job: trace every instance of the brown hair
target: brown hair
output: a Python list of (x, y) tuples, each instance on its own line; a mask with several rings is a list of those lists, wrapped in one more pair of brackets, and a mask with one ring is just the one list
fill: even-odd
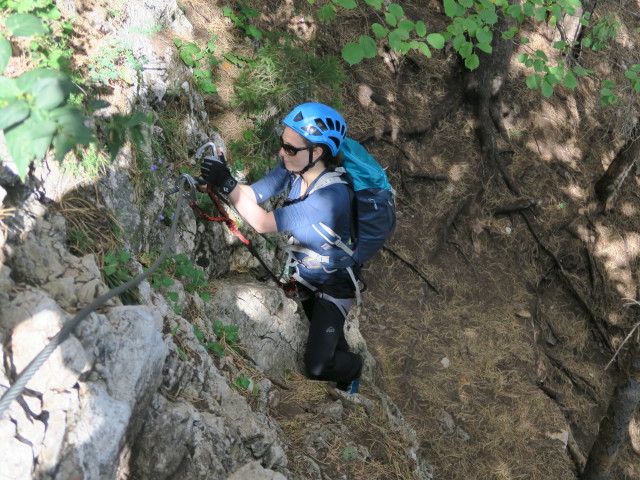
[(323, 161), (327, 170), (334, 171), (337, 167), (341, 166), (343, 162), (342, 154), (343, 153), (339, 152), (335, 155), (332, 154), (330, 149), (327, 145), (316, 143), (311, 142), (306, 138), (301, 136), (303, 143), (307, 146), (311, 146), (318, 147), (322, 148), (323, 152), (319, 160)]

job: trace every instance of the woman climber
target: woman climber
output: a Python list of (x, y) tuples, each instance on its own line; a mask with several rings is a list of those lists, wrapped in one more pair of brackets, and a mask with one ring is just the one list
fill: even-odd
[[(201, 168), (202, 176), (207, 184), (226, 194), (242, 217), (260, 233), (289, 232), (291, 237), (287, 251), (286, 269), (296, 281), (297, 292), (310, 325), (308, 340), (304, 358), (308, 376), (313, 379), (336, 382), (338, 389), (357, 394), (363, 363), (362, 357), (350, 351), (342, 329), (356, 292), (355, 278), (351, 268), (353, 261), (347, 252), (351, 246), (352, 212), (352, 191), (334, 170), (343, 162), (339, 151), (348, 130), (342, 116), (331, 107), (318, 103), (307, 103), (294, 108), (285, 118), (279, 154), (283, 161), (262, 179), (251, 185), (239, 185), (232, 176), (221, 153), (221, 159), (206, 157)], [(288, 198), (283, 207), (267, 212), (260, 204), (288, 189)]]

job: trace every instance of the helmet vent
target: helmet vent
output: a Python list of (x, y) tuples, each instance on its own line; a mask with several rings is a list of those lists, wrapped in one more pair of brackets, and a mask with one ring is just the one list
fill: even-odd
[(337, 150), (340, 146), (340, 142), (341, 143), (340, 139), (337, 138), (332, 136), (328, 138), (335, 144)]
[(315, 121), (316, 125), (323, 131), (324, 131), (328, 130), (327, 126), (323, 120), (319, 118), (318, 117)]
[(331, 118), (327, 118), (326, 120), (328, 125), (331, 130), (335, 130), (335, 128), (333, 120)]
[(311, 135), (318, 136), (322, 136), (322, 132), (312, 125), (308, 125), (301, 128), (306, 132)]
[(293, 121), (298, 122), (300, 121), (304, 118), (302, 112), (300, 112), (302, 111), (298, 112), (296, 116), (294, 117)]

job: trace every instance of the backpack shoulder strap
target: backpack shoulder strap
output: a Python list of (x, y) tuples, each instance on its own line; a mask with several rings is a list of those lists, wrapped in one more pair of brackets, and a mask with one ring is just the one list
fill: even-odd
[(328, 172), (321, 176), (312, 188), (308, 193), (309, 195), (320, 189), (325, 187), (336, 183), (349, 185), (349, 182), (345, 179), (343, 177), (344, 170), (340, 171), (341, 169), (339, 168), (334, 171)]

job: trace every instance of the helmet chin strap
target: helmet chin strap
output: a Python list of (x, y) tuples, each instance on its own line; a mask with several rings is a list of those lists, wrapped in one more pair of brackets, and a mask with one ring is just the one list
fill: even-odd
[(302, 170), (298, 172), (293, 172), (299, 175), (303, 175), (305, 173), (310, 169), (315, 166), (315, 165), (324, 155), (324, 151), (322, 155), (315, 160), (313, 160), (313, 151), (315, 150), (311, 149), (313, 150), (309, 150), (309, 162)]

